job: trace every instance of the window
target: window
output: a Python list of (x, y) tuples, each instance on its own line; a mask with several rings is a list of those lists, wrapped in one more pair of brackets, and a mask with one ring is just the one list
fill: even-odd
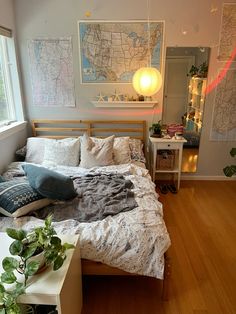
[(6, 122), (15, 119), (14, 106), (12, 92), (11, 79), (9, 69), (9, 63), (7, 49), (7, 38), (4, 36), (0, 36), (0, 123), (2, 122)]
[(23, 119), (22, 105), (21, 98), (19, 81), (17, 69), (14, 42), (11, 30), (5, 28), (0, 26), (0, 127), (9, 124), (13, 121), (22, 121)]

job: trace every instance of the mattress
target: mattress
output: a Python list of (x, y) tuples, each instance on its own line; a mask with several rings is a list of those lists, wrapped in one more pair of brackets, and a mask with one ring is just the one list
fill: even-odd
[[(101, 262), (110, 266), (119, 268), (127, 272), (163, 279), (164, 269), (164, 254), (170, 245), (170, 238), (163, 217), (162, 205), (158, 200), (158, 196), (155, 191), (155, 186), (151, 179), (147, 169), (134, 163), (129, 164), (87, 169), (79, 167), (72, 167), (58, 166), (49, 168), (65, 175), (74, 176), (82, 176), (87, 174), (106, 173), (118, 173), (123, 175), (127, 179), (131, 180), (134, 186), (133, 190), (138, 206), (130, 211), (120, 213), (114, 216), (109, 216), (102, 220), (89, 223), (81, 223), (72, 219), (66, 219), (66, 211), (70, 209), (70, 202), (65, 203), (60, 213), (62, 216), (63, 221), (55, 222), (54, 226), (58, 234), (79, 234), (80, 238), (80, 249), (82, 258)], [(4, 231), (6, 227), (23, 228), (26, 230), (30, 230), (36, 226), (42, 225), (44, 221), (32, 216), (26, 216), (15, 219), (7, 217), (0, 216), (0, 231)], [(10, 165), (7, 171), (4, 175), (5, 179), (21, 178), (24, 173), (22, 167), (23, 163), (15, 162)], [(58, 202), (58, 208), (61, 208), (61, 202)], [(57, 202), (53, 206), (56, 208)]]

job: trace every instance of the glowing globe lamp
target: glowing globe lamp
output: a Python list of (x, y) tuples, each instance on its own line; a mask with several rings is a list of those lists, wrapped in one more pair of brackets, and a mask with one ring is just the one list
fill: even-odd
[(140, 95), (147, 96), (151, 96), (158, 92), (158, 91), (161, 87), (162, 83), (162, 78), (160, 73), (156, 68), (150, 67), (143, 67), (136, 71), (133, 77), (132, 82), (134, 88), (136, 92)]

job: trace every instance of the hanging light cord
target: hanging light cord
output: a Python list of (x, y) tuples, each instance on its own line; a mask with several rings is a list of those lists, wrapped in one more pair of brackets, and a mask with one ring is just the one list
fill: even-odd
[(151, 68), (151, 57), (150, 42), (150, 25), (149, 10), (150, 10), (149, 5), (149, 0), (147, 0), (147, 6), (148, 22), (147, 24), (148, 28), (148, 63)]

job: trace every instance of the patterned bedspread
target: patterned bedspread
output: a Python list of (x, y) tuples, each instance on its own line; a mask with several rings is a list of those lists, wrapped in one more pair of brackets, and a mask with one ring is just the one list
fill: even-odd
[[(162, 279), (164, 270), (164, 253), (168, 248), (170, 244), (170, 239), (163, 218), (162, 205), (158, 200), (154, 185), (151, 180), (147, 170), (134, 164), (123, 165), (94, 168), (89, 170), (78, 167), (68, 167), (58, 166), (51, 169), (72, 177), (98, 173), (116, 173), (121, 174), (127, 179), (132, 181), (134, 186), (133, 190), (138, 207), (130, 211), (120, 213), (114, 216), (109, 216), (102, 220), (89, 223), (81, 223), (72, 219), (69, 219), (54, 223), (55, 228), (58, 233), (67, 234), (80, 234), (80, 246), (82, 258), (101, 262), (111, 266), (116, 267), (128, 272), (154, 277)], [(40, 219), (30, 216), (21, 217), (16, 219), (0, 216), (0, 231), (4, 231), (6, 227), (22, 228), (29, 230), (44, 222)], [(19, 162), (10, 164), (8, 171), (4, 175), (6, 179), (17, 178), (21, 178), (24, 173), (21, 165), (24, 164)], [(63, 219), (66, 211), (70, 210), (71, 202), (64, 203), (58, 202), (53, 204)]]

